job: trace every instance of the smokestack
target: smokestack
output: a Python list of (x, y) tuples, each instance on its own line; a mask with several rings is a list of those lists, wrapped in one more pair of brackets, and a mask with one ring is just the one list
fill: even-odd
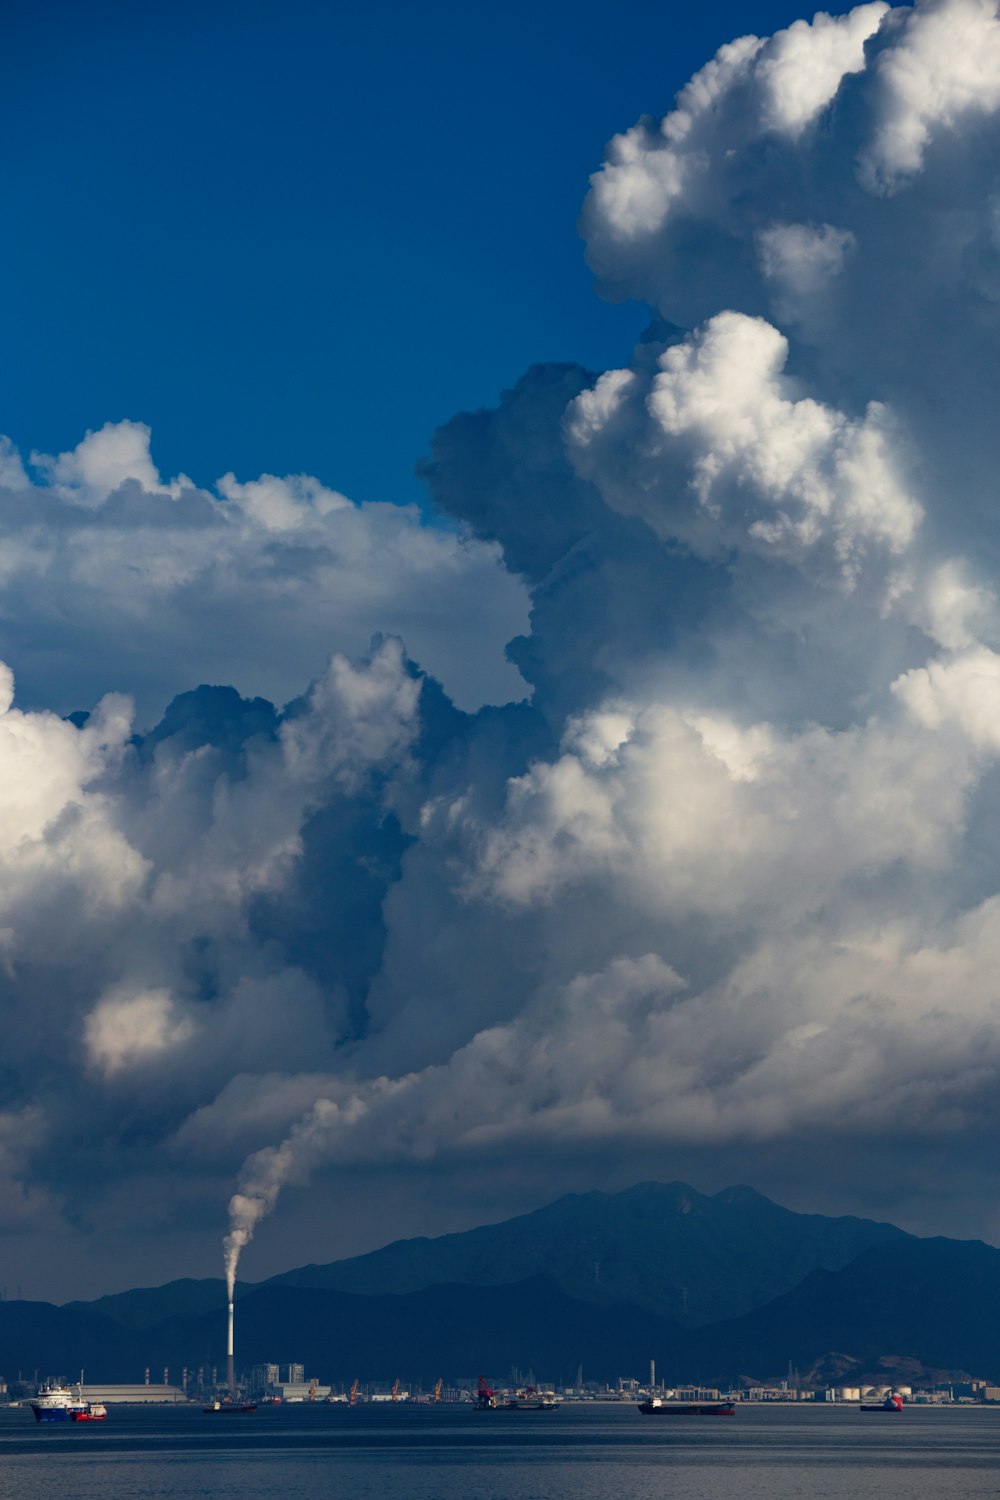
[(231, 1394), (235, 1394), (234, 1363), (234, 1303), (231, 1298), (228, 1303), (228, 1327), (227, 1350), (227, 1378), (228, 1388)]

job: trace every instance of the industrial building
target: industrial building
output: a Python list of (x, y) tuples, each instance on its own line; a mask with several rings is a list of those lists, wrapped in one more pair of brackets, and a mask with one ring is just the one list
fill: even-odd
[(82, 1399), (93, 1403), (114, 1404), (168, 1404), (185, 1403), (189, 1400), (182, 1389), (171, 1385), (142, 1383), (127, 1385), (82, 1385)]

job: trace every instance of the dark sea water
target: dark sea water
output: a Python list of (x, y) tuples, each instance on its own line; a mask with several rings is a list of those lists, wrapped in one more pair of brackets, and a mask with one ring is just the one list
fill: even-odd
[(36, 1425), (29, 1409), (0, 1412), (0, 1500), (202, 1500), (202, 1496), (251, 1500), (513, 1500), (729, 1500), (783, 1500), (786, 1496), (822, 1500), (954, 1500), (1000, 1495), (1000, 1408), (907, 1408), (899, 1418), (819, 1406), (738, 1408), (733, 1419), (643, 1418), (632, 1406), (564, 1406), (558, 1413), (481, 1413), (459, 1406), (271, 1407), (247, 1417), (205, 1416), (199, 1408), (111, 1408), (106, 1425)]

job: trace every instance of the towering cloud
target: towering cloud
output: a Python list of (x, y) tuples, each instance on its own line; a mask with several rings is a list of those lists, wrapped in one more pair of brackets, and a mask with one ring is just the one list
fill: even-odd
[[(715, 1183), (740, 1171), (821, 1207), (814, 1162), (823, 1151), (837, 1205), (852, 1201), (942, 1229), (944, 1208), (920, 1207), (919, 1183), (948, 1188), (953, 1227), (994, 1235), (988, 1141), (1000, 1121), (1000, 864), (991, 830), (1000, 809), (1000, 640), (994, 403), (1000, 350), (1000, 239), (995, 169), (1000, 136), (1000, 20), (985, 0), (924, 0), (911, 9), (874, 4), (727, 45), (682, 91), (673, 112), (613, 140), (583, 210), (589, 257), (605, 295), (642, 298), (652, 310), (648, 336), (615, 371), (535, 368), (490, 411), (458, 417), (437, 432), (422, 471), (444, 526), (389, 507), (357, 507), (312, 479), (221, 480), (214, 496), (155, 473), (144, 428), (119, 423), (30, 472), (10, 446), (0, 450), (6, 655), (65, 711), (69, 674), (153, 701), (183, 671), (237, 684), (180, 693), (152, 731), (116, 696), (71, 721), (9, 704), (0, 724), (0, 785), (20, 787), (0, 836), (0, 985), (8, 1018), (8, 1093), (0, 1123), (0, 1173), (28, 1184), (17, 1222), (66, 1216), (124, 1234), (126, 1196), (167, 1222), (185, 1206), (206, 1254), (233, 1188), (229, 1268), (286, 1187), (312, 1182), (313, 1259), (343, 1248), (339, 1206), (367, 1174), (395, 1174), (381, 1214), (368, 1206), (367, 1237), (427, 1225), (396, 1213), (408, 1173), (426, 1188), (477, 1167), (479, 1198), (453, 1213), (467, 1220), (569, 1183), (618, 1181), (692, 1161)], [(304, 1257), (277, 1215), (257, 1238), (255, 1271)], [(80, 1147), (70, 1175), (50, 1147), (73, 1119)], [(110, 599), (109, 625), (93, 623), (97, 595)], [(44, 996), (59, 1021), (38, 1032)]]

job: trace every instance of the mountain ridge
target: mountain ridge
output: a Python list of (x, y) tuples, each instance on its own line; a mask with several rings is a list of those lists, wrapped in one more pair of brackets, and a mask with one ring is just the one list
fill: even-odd
[[(458, 1376), (532, 1365), (549, 1379), (569, 1376), (580, 1363), (597, 1379), (642, 1376), (652, 1357), (667, 1381), (695, 1378), (723, 1385), (744, 1375), (760, 1381), (783, 1374), (791, 1361), (815, 1384), (946, 1371), (1000, 1374), (1000, 1251), (981, 1242), (916, 1237), (877, 1221), (796, 1214), (741, 1184), (704, 1196), (685, 1183), (644, 1182), (616, 1194), (570, 1194), (528, 1214), (458, 1234), (394, 1242), (365, 1256), (300, 1268), (256, 1284), (238, 1282), (237, 1355), (239, 1364), (304, 1362), (323, 1379)], [(72, 1374), (82, 1366), (102, 1380), (139, 1380), (143, 1368), (224, 1368), (225, 1283), (222, 1278), (184, 1279), (59, 1308), (50, 1304), (0, 1303), (0, 1346), (10, 1379), (17, 1369)], [(325, 1278), (355, 1285), (316, 1285)]]
[(446, 1282), (495, 1287), (544, 1273), (578, 1300), (598, 1305), (629, 1304), (690, 1327), (738, 1316), (789, 1290), (816, 1266), (842, 1267), (871, 1244), (906, 1236), (897, 1226), (848, 1216), (802, 1215), (778, 1205), (749, 1186), (737, 1185), (706, 1196), (683, 1182), (646, 1182), (615, 1193), (568, 1194), (541, 1208), (504, 1221), (453, 1234), (396, 1241), (364, 1255), (296, 1268), (259, 1283), (375, 1294), (386, 1291), (403, 1293)]
[[(302, 1361), (309, 1374), (341, 1385), (352, 1380), (465, 1380), (482, 1372), (505, 1380), (514, 1364), (547, 1380), (567, 1380), (581, 1363), (590, 1379), (643, 1378), (651, 1358), (668, 1384), (693, 1380), (712, 1385), (780, 1380), (792, 1363), (810, 1387), (875, 1380), (967, 1379), (973, 1376), (996, 1382), (1000, 1369), (1000, 1251), (979, 1241), (910, 1238), (873, 1245), (841, 1270), (814, 1269), (794, 1290), (740, 1318), (689, 1329), (630, 1305), (600, 1306), (576, 1300), (545, 1276), (494, 1287), (439, 1285), (411, 1293), (366, 1295), (265, 1283), (244, 1292), (236, 1322), (237, 1366)], [(0, 1303), (0, 1341), (8, 1379), (20, 1371), (72, 1375), (84, 1367), (92, 1381), (138, 1381), (145, 1368), (206, 1373), (224, 1369), (225, 1303), (211, 1310), (168, 1319), (144, 1330), (126, 1328), (103, 1313), (36, 1303)]]

